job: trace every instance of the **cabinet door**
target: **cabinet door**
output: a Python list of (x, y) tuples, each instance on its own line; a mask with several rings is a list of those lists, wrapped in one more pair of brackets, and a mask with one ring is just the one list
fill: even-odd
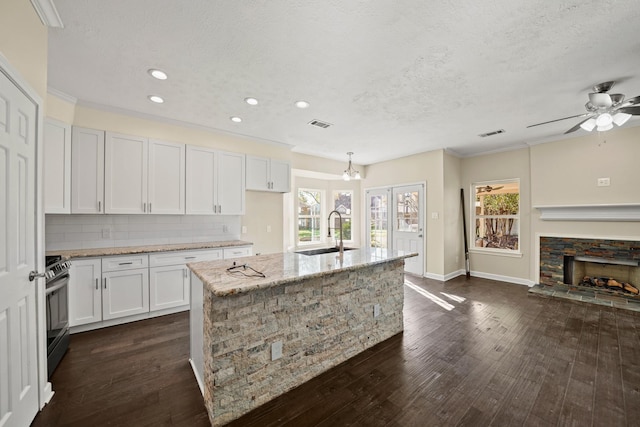
[(70, 327), (101, 321), (102, 317), (101, 292), (101, 259), (87, 259), (85, 260), (73, 260), (70, 271), (69, 292), (69, 323)]
[(105, 213), (120, 214), (143, 214), (148, 212), (147, 188), (148, 180), (148, 142), (146, 138), (123, 135), (106, 132), (105, 147)]
[(271, 159), (270, 170), (271, 184), (270, 186), (272, 191), (281, 192), (290, 192), (290, 166), (289, 162), (276, 160)]
[(109, 272), (103, 273), (102, 294), (102, 302), (103, 320), (107, 320), (117, 318), (143, 313), (149, 312), (149, 268)]
[(217, 191), (218, 213), (228, 215), (241, 215), (245, 213), (245, 157), (243, 154), (220, 152), (218, 160), (218, 180)]
[(202, 214), (209, 215), (217, 213), (217, 204), (215, 199), (216, 171), (216, 152), (213, 150), (188, 145), (187, 150), (186, 173), (186, 214)]
[(148, 212), (152, 214), (185, 214), (185, 145), (153, 140), (149, 140), (149, 149)]
[(182, 306), (189, 305), (190, 301), (189, 290), (190, 292), (189, 269), (184, 265), (175, 265), (173, 266), (167, 266), (150, 268), (149, 286), (150, 294), (150, 311)]
[(104, 212), (104, 131), (73, 127), (72, 132), (71, 191), (71, 213), (80, 213), (95, 214)]
[(44, 199), (45, 213), (70, 213), (71, 191), (71, 126), (67, 124), (51, 119), (45, 119), (44, 124)]
[(270, 185), (269, 172), (269, 159), (265, 158), (250, 156), (246, 156), (246, 190), (252, 190), (265, 191), (269, 190)]

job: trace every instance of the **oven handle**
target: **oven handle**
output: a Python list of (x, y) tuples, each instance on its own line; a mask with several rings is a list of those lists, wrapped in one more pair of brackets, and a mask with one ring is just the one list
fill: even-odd
[(60, 281), (61, 283), (55, 285), (50, 287), (46, 287), (45, 294), (48, 295), (68, 285), (68, 281), (69, 281), (68, 277), (66, 277)]

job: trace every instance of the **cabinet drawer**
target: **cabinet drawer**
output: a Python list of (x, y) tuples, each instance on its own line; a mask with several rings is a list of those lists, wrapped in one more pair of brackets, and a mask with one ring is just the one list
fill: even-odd
[(246, 246), (244, 247), (240, 247), (224, 248), (224, 259), (230, 259), (243, 257), (247, 257), (252, 255), (252, 246)]
[(224, 255), (221, 249), (215, 250), (182, 251), (176, 251), (152, 254), (149, 255), (149, 263), (150, 267), (177, 265), (182, 265), (193, 262), (220, 260)]
[(117, 271), (148, 267), (149, 263), (149, 258), (147, 254), (135, 254), (137, 255), (118, 256), (102, 258), (102, 272)]

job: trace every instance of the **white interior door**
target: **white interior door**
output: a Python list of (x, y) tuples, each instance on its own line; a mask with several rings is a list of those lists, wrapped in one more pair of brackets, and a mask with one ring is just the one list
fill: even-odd
[(35, 222), (36, 136), (37, 105), (14, 84), (0, 68), (0, 426), (16, 426), (29, 425), (39, 409), (38, 387), (36, 301), (36, 281), (32, 282), (28, 280), (29, 272), (36, 268), (35, 245)]
[(392, 212), (392, 245), (393, 249), (407, 252), (415, 252), (420, 255), (405, 259), (405, 271), (422, 276), (424, 275), (424, 234), (423, 230), (424, 222), (423, 216), (424, 208), (424, 184), (396, 187), (393, 188), (391, 208)]
[(388, 189), (366, 190), (366, 201), (367, 229), (366, 236), (367, 246), (371, 248), (391, 248), (389, 225), (389, 200), (391, 196), (391, 188)]

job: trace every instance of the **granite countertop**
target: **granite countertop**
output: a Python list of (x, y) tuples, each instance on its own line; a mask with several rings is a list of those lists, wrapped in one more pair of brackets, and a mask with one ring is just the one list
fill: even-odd
[(145, 253), (190, 250), (205, 249), (211, 249), (227, 247), (249, 246), (254, 244), (251, 242), (236, 240), (228, 241), (204, 242), (194, 243), (155, 245), (150, 245), (123, 247), (113, 247), (84, 249), (62, 250), (55, 250), (47, 251), (45, 255), (60, 255), (66, 260), (74, 258), (99, 257), (106, 256), (125, 255)]
[(280, 285), (297, 281), (302, 278), (314, 278), (341, 271), (355, 270), (367, 266), (403, 259), (418, 255), (414, 253), (408, 253), (371, 248), (345, 251), (341, 261), (339, 254), (333, 253), (309, 256), (295, 253), (282, 253), (256, 256), (235, 261), (239, 265), (245, 264), (259, 272), (263, 273), (266, 277), (257, 276), (253, 270), (240, 268), (232, 272), (226, 270), (234, 264), (235, 260), (213, 261), (208, 261), (186, 264), (201, 280), (205, 287), (216, 296), (222, 297)]

